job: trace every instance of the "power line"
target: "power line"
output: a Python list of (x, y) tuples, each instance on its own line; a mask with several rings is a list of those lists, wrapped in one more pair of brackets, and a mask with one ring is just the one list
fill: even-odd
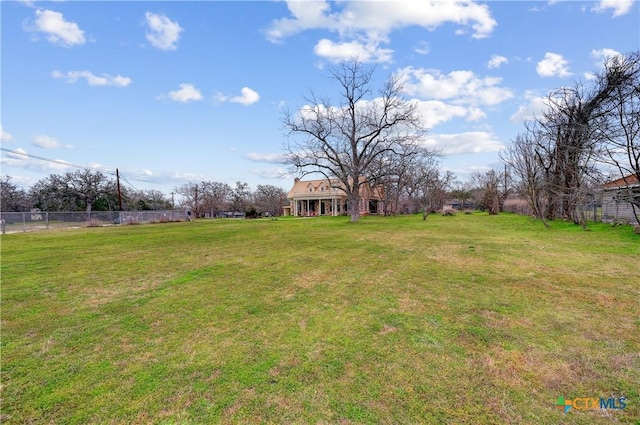
[(117, 174), (112, 171), (95, 167), (86, 166), (75, 164), (60, 160), (56, 160), (48, 158), (42, 157), (24, 152), (17, 151), (11, 150), (0, 146), (0, 150), (13, 154), (27, 157), (44, 161), (54, 163), (60, 165), (81, 169), (91, 169), (113, 175)]
[[(35, 155), (24, 152), (17, 151), (11, 150), (0, 146), (0, 150), (13, 154), (49, 162), (60, 165), (81, 169), (89, 169), (102, 172), (109, 175), (116, 176), (116, 172), (106, 169), (97, 167), (85, 166), (71, 163), (61, 160), (56, 160)], [(129, 180), (120, 173), (120, 176), (125, 182), (136, 190), (138, 190)], [(132, 177), (133, 180), (135, 180), (153, 184), (158, 184), (158, 182)]]
[(130, 186), (135, 190), (137, 191), (138, 190), (125, 176), (120, 173), (120, 178), (123, 180)]

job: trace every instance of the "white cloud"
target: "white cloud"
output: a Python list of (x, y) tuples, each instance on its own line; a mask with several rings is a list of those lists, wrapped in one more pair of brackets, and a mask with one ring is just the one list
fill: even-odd
[(488, 77), (480, 78), (471, 71), (453, 71), (448, 74), (442, 74), (439, 70), (429, 69), (419, 69), (408, 67), (398, 71), (406, 93), (426, 99), (438, 99), (443, 100), (448, 99), (457, 104), (480, 105), (493, 106), (513, 97), (512, 91), (498, 86), (503, 80), (498, 77)]
[(27, 7), (33, 8), (35, 7), (38, 0), (19, 0), (17, 1)]
[(48, 149), (63, 148), (71, 148), (71, 146), (62, 144), (55, 138), (45, 135), (35, 135), (32, 140), (33, 144), (42, 148)]
[(495, 55), (494, 53), (490, 59), (487, 64), (488, 69), (494, 69), (499, 68), (504, 64), (508, 64), (509, 60), (505, 57), (500, 55)]
[[(482, 38), (488, 36), (497, 24), (491, 15), (487, 6), (467, 0), (431, 1), (402, 0), (390, 2), (362, 2), (330, 3), (326, 1), (314, 2), (294, 1), (286, 2), (293, 18), (285, 18), (273, 21), (267, 33), (269, 40), (276, 41), (308, 29), (327, 29), (339, 32), (341, 34), (360, 32), (379, 35), (386, 34), (395, 29), (413, 26), (419, 26), (432, 30), (441, 25), (452, 22), (465, 27), (472, 27), (474, 38)], [(331, 6), (344, 5), (341, 11), (331, 11)]]
[(112, 76), (104, 73), (102, 76), (97, 76), (88, 71), (70, 71), (65, 74), (65, 73), (56, 70), (51, 73), (51, 77), (59, 79), (64, 79), (69, 83), (75, 83), (80, 79), (85, 79), (90, 86), (105, 86), (126, 87), (133, 81), (130, 78), (121, 76), (122, 75)]
[(180, 33), (184, 31), (177, 22), (172, 21), (164, 15), (146, 12), (145, 17), (149, 30), (146, 34), (146, 39), (155, 47), (162, 50), (176, 50), (177, 46), (176, 45), (180, 38)]
[(418, 108), (422, 117), (425, 127), (432, 128), (441, 123), (449, 121), (455, 118), (461, 118), (469, 116), (469, 110), (465, 107), (454, 105), (450, 105), (438, 100), (434, 100), (430, 101), (419, 101)]
[(84, 33), (76, 23), (65, 20), (62, 13), (49, 10), (35, 10), (35, 20), (32, 26), (25, 27), (26, 31), (46, 33), (48, 42), (66, 47), (70, 47), (74, 45), (83, 45), (86, 41)]
[[(170, 91), (167, 95), (171, 100), (183, 103), (202, 100), (202, 95), (198, 89), (191, 84), (185, 83), (183, 84), (179, 84), (179, 89), (174, 91)], [(158, 98), (160, 99), (167, 97), (163, 95)]]
[(621, 16), (629, 12), (633, 6), (634, 0), (600, 0), (597, 5), (592, 8), (593, 11), (598, 12), (604, 12), (609, 9), (613, 9), (613, 17)]
[(230, 102), (237, 103), (247, 106), (251, 105), (259, 101), (260, 97), (259, 93), (248, 87), (242, 87), (240, 96), (231, 97), (222, 93), (218, 92), (213, 96), (213, 101), (216, 103)]
[(237, 103), (247, 106), (251, 105), (259, 101), (260, 97), (257, 92), (248, 87), (243, 87), (241, 90), (241, 95), (239, 96), (233, 97), (229, 99), (230, 102)]
[(0, 141), (3, 142), (10, 142), (13, 140), (13, 136), (7, 132), (5, 132), (1, 124), (0, 126)]
[(618, 56), (622, 56), (622, 54), (616, 50), (607, 48), (601, 49), (595, 49), (591, 51), (591, 56), (596, 62), (596, 66), (601, 69), (603, 69), (606, 62), (611, 59)]
[(426, 55), (430, 52), (430, 48), (429, 43), (425, 41), (422, 41), (418, 43), (418, 44), (414, 49), (415, 52), (421, 55)]
[(314, 52), (319, 56), (334, 62), (338, 62), (352, 58), (356, 58), (362, 62), (391, 62), (393, 50), (380, 47), (378, 42), (371, 42), (364, 44), (358, 41), (342, 42), (336, 43), (327, 39), (323, 39), (318, 42), (314, 48)]
[(299, 1), (288, 1), (287, 6), (293, 18), (284, 18), (272, 21), (271, 26), (267, 31), (267, 38), (273, 42), (277, 42), (291, 35), (310, 29), (326, 28), (331, 29), (337, 29), (336, 21), (324, 13), (330, 11), (330, 6), (328, 2), (324, 1), (305, 2)]
[(541, 96), (532, 91), (530, 91), (525, 94), (526, 103), (519, 106), (518, 110), (510, 117), (511, 122), (520, 123), (542, 117), (543, 112), (547, 109), (548, 106), (546, 97)]
[(466, 132), (455, 134), (439, 134), (429, 135), (425, 141), (427, 147), (440, 149), (444, 155), (470, 154), (487, 153), (491, 153), (498, 152), (506, 146), (498, 140), (491, 133), (485, 132)]
[(251, 152), (246, 154), (246, 158), (254, 162), (264, 162), (276, 164), (281, 164), (284, 159), (284, 155), (281, 153), (266, 153), (264, 154)]
[(473, 173), (481, 173), (483, 174), (490, 170), (495, 169), (495, 167), (488, 166), (484, 165), (470, 165), (467, 163), (463, 163), (447, 169), (452, 172), (453, 172), (456, 177), (456, 180), (460, 182), (468, 182), (472, 177)]
[(269, 179), (289, 179), (292, 177), (284, 167), (271, 167), (273, 168), (252, 169), (251, 173), (262, 178)]
[(539, 76), (544, 77), (567, 77), (572, 75), (568, 67), (568, 62), (562, 55), (554, 53), (547, 52), (544, 59), (538, 62), (536, 69)]
[(316, 2), (298, 1), (287, 1), (291, 17), (274, 20), (266, 32), (268, 40), (278, 42), (285, 38), (307, 30), (320, 29), (332, 31), (338, 34), (340, 41), (321, 40), (316, 46), (316, 53), (324, 53), (326, 57), (334, 58), (341, 51), (355, 51), (360, 54), (367, 53), (370, 60), (389, 62), (392, 50), (379, 48), (380, 42), (388, 42), (388, 35), (394, 30), (414, 26), (420, 26), (431, 31), (446, 23), (453, 23), (459, 26), (456, 33), (463, 34), (470, 29), (474, 38), (483, 38), (489, 36), (497, 24), (492, 17), (487, 5), (478, 4), (471, 0), (429, 1), (401, 0), (390, 2), (373, 1), (343, 2), (329, 2), (325, 0)]
[[(429, 100), (425, 100), (414, 98), (409, 102), (415, 102), (424, 126), (429, 129), (446, 122), (460, 118), (470, 122), (475, 122), (487, 117), (486, 113), (479, 107), (472, 105), (466, 105), (461, 102), (446, 102), (437, 99)], [(295, 119), (301, 119), (303, 118), (313, 120), (317, 114), (326, 114), (328, 109), (332, 109), (337, 115), (342, 113), (338, 107), (330, 106), (329, 108), (321, 104), (316, 106), (304, 105), (299, 109)], [(371, 105), (379, 104), (383, 101), (379, 98), (360, 101), (358, 105), (365, 108)], [(429, 96), (424, 97), (433, 99)]]

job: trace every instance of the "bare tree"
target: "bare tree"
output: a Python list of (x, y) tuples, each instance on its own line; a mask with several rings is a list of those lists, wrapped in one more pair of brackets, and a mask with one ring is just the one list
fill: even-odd
[(535, 131), (536, 149), (536, 156), (545, 174), (546, 187), (549, 193), (545, 209), (545, 217), (551, 219), (558, 217), (572, 220), (577, 224), (583, 222), (579, 211), (584, 202), (592, 196), (591, 189), (600, 181), (600, 170), (599, 165), (602, 159), (602, 141), (607, 138), (607, 131), (601, 130), (607, 127), (600, 124), (611, 116), (612, 104), (611, 100), (627, 86), (633, 92), (633, 80), (637, 81), (637, 65), (631, 65), (622, 61), (610, 61), (603, 74), (589, 87), (577, 82), (573, 87), (563, 87), (551, 92), (547, 98), (548, 107), (544, 114), (530, 128)]
[(234, 188), (232, 190), (230, 200), (230, 207), (232, 211), (237, 212), (245, 212), (249, 206), (251, 193), (249, 185), (245, 182), (237, 181)]
[[(415, 188), (416, 171), (437, 170), (437, 163), (438, 153), (418, 146), (411, 145), (407, 146), (400, 146), (401, 154), (397, 155), (393, 154), (380, 156), (374, 163), (379, 170), (372, 174), (379, 177), (373, 184), (382, 186), (384, 210), (385, 215), (398, 213), (401, 199), (407, 195), (411, 190)], [(411, 149), (411, 154), (405, 151), (406, 149)]]
[(181, 207), (193, 212), (196, 218), (198, 217), (199, 209), (199, 184), (190, 182), (182, 185), (178, 187), (174, 188), (175, 193), (182, 196), (182, 199), (178, 202)]
[(208, 212), (211, 217), (216, 217), (223, 211), (227, 210), (231, 201), (232, 188), (228, 184), (214, 181), (204, 181), (200, 184), (201, 190), (201, 200), (202, 210)]
[(545, 191), (545, 182), (543, 176), (543, 169), (539, 161), (536, 160), (536, 143), (532, 139), (533, 133), (525, 133), (517, 136), (510, 145), (499, 153), (501, 159), (507, 166), (512, 178), (516, 180), (515, 189), (520, 196), (525, 199), (535, 217), (541, 219), (545, 227), (549, 227), (547, 222), (543, 213), (543, 198)]
[(254, 202), (256, 207), (260, 213), (267, 213), (272, 216), (278, 216), (282, 214), (283, 202), (287, 195), (283, 188), (271, 185), (257, 185), (256, 191), (254, 193)]
[(613, 167), (618, 178), (622, 179), (619, 198), (630, 203), (637, 218), (640, 213), (640, 190), (632, 183), (640, 181), (640, 51), (623, 56), (615, 56), (608, 59), (605, 63), (605, 69), (598, 77), (601, 85), (607, 85), (606, 80), (611, 79), (620, 82), (613, 90), (602, 108), (603, 113), (599, 115), (600, 119), (596, 124), (596, 130), (599, 138), (603, 144), (602, 162), (607, 165)]
[(422, 211), (423, 217), (425, 221), (429, 213), (433, 213), (443, 208), (450, 188), (452, 183), (455, 179), (455, 175), (449, 170), (442, 174), (435, 162), (424, 162), (413, 168), (409, 171), (405, 190), (410, 204), (411, 212), (416, 211)]
[(484, 173), (476, 172), (472, 173), (471, 178), (478, 191), (478, 198), (477, 203), (482, 207), (487, 210), (490, 215), (495, 215), (502, 211), (503, 205), (509, 191), (508, 174), (492, 169)]
[(382, 181), (389, 169), (378, 165), (377, 161), (386, 156), (413, 156), (420, 151), (419, 143), (425, 132), (416, 104), (402, 98), (400, 79), (391, 76), (379, 91), (376, 97), (372, 98), (372, 84), (373, 68), (365, 68), (358, 60), (350, 60), (331, 70), (331, 77), (340, 88), (340, 100), (336, 105), (328, 98), (318, 98), (313, 93), (305, 99), (308, 103), (295, 113), (286, 111), (283, 122), (290, 135), (302, 136), (302, 140), (289, 142), (286, 148), (286, 161), (294, 171), (303, 175), (317, 173), (321, 174), (331, 182), (338, 181), (334, 186), (345, 190), (352, 223), (360, 219), (361, 188), (365, 185)]

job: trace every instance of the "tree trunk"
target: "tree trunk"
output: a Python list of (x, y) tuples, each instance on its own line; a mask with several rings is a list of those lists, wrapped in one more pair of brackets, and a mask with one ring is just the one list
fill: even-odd
[(357, 222), (360, 217), (360, 198), (359, 187), (354, 187), (348, 196), (349, 204), (349, 210), (351, 218), (351, 222)]
[(86, 202), (86, 209), (87, 221), (89, 221), (91, 220), (92, 202), (88, 200)]

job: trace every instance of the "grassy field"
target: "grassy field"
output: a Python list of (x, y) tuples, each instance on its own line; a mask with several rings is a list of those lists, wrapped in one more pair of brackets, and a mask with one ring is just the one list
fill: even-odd
[[(492, 216), (480, 214), (443, 216), (365, 217), (360, 223), (350, 224), (347, 217), (240, 221), (226, 220), (63, 230), (7, 235), (1, 237), (2, 307), (2, 422), (9, 424), (199, 424), (210, 423), (417, 424), (577, 424), (640, 423), (640, 237), (629, 228), (593, 224), (587, 232), (571, 224), (553, 223), (550, 230), (529, 218), (507, 214)], [(557, 399), (626, 397), (626, 409), (563, 411), (555, 406)]]

